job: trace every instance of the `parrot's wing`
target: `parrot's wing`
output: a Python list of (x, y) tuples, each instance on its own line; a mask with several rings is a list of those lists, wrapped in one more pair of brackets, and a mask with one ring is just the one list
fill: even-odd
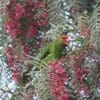
[(53, 53), (53, 58), (55, 59), (59, 59), (57, 58), (61, 57), (61, 55), (63, 51), (66, 46), (62, 40), (60, 39), (56, 39), (58, 40), (54, 41), (50, 49), (50, 52)]
[(39, 53), (36, 57), (37, 58), (42, 60), (49, 54), (50, 50), (51, 44), (46, 45), (44, 48), (41, 49)]
[(54, 59), (54, 54), (52, 53), (48, 53), (50, 54), (46, 57), (45, 58), (43, 61), (48, 64), (49, 62), (54, 60), (55, 58)]

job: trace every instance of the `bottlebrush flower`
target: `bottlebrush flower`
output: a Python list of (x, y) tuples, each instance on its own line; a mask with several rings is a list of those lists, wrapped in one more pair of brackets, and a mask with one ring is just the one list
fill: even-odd
[(85, 78), (88, 74), (89, 73), (89, 69), (84, 68), (86, 69), (83, 68), (83, 63), (85, 62), (86, 52), (84, 52), (80, 53), (77, 57), (76, 55), (75, 60), (74, 68), (76, 77), (81, 81), (85, 79)]
[(20, 47), (20, 51), (21, 55), (17, 52), (16, 51), (17, 47), (19, 46), (18, 42), (20, 41), (18, 40), (17, 39), (15, 43), (14, 41), (12, 46), (12, 44), (7, 44), (5, 48), (5, 52), (7, 61), (7, 64), (10, 69), (12, 72), (12, 77), (14, 81), (15, 79), (16, 83), (18, 83), (20, 76), (20, 74), (22, 70), (21, 71), (21, 66), (19, 65), (23, 64), (23, 63), (27, 57), (26, 58), (26, 54), (28, 54), (29, 50), (28, 52), (28, 48), (27, 45), (22, 46)]
[[(76, 79), (75, 82), (76, 85), (78, 82), (79, 88), (79, 94), (81, 98), (86, 97), (90, 96), (89, 95), (89, 91), (88, 87), (85, 83), (85, 81), (84, 83), (85, 79), (88, 75), (90, 71), (88, 68), (84, 68), (84, 65), (82, 64), (84, 64), (86, 59), (84, 58), (87, 57), (87, 52), (83, 52), (81, 53), (77, 55), (79, 56), (75, 57), (75, 61), (76, 61), (73, 67), (74, 67), (74, 71)], [(77, 88), (76, 89), (78, 92)]]
[(10, 0), (9, 4), (7, 4), (7, 10), (10, 11), (11, 11), (13, 6), (15, 3), (15, 1), (14, 0)]
[(24, 45), (23, 48), (23, 52), (27, 54), (29, 53), (29, 49), (27, 45)]
[[(38, 26), (41, 27), (46, 27), (46, 25), (47, 25), (49, 20), (49, 16), (46, 4), (44, 1), (39, 1), (41, 2), (37, 3), (37, 12), (34, 17), (37, 21)], [(42, 13), (41, 10), (41, 9), (43, 9)]]
[[(36, 2), (31, 0), (25, 0), (25, 2), (23, 4), (15, 1), (15, 2), (11, 0), (10, 1), (10, 2), (7, 6), (8, 9), (6, 10), (8, 10), (7, 15), (8, 19), (5, 23), (6, 28), (9, 33), (10, 37), (13, 38), (17, 38), (15, 37), (21, 36), (23, 40), (23, 37), (27, 38), (31, 38), (29, 39), (33, 38), (36, 33), (38, 33), (38, 32), (41, 27), (43, 28), (44, 26), (45, 28), (48, 22), (49, 16), (48, 18), (48, 13), (45, 2), (44, 1), (40, 1)], [(41, 9), (43, 10), (41, 14), (40, 13)]]
[(79, 68), (75, 68), (75, 73), (78, 79), (81, 80), (85, 79), (86, 75), (87, 75), (87, 71), (83, 70), (85, 69)]
[(51, 70), (48, 74), (48, 78), (49, 76), (48, 81), (48, 85), (49, 85), (52, 96), (54, 96), (55, 100), (69, 100), (69, 93), (67, 93), (64, 82), (67, 81), (68, 81), (68, 76), (65, 71), (66, 70), (62, 67), (62, 63), (59, 61), (54, 61), (50, 63), (49, 62), (49, 66), (51, 66)]
[(56, 100), (69, 100), (69, 94), (66, 92), (61, 95), (59, 96), (58, 97)]
[(33, 38), (34, 36), (34, 34), (35, 36), (38, 31), (37, 24), (35, 22), (31, 22), (30, 21), (29, 26), (27, 34), (28, 39), (29, 38)]
[(16, 70), (15, 72), (13, 69), (12, 73), (12, 77), (13, 79), (16, 83), (17, 85), (19, 83), (20, 73), (20, 72)]
[(15, 18), (18, 19), (20, 19), (23, 15), (24, 17), (25, 11), (25, 10), (21, 4), (17, 3), (16, 2), (15, 9)]
[(9, 35), (13, 38), (15, 38), (19, 33), (20, 35), (20, 23), (18, 21), (10, 19), (7, 23), (6, 21), (6, 27), (9, 32)]
[[(61, 86), (65, 84), (64, 83), (60, 76), (55, 74), (56, 73), (49, 73), (49, 80), (51, 80), (51, 82), (49, 82), (49, 85), (52, 85), (53, 83), (54, 86), (61, 85)], [(54, 80), (55, 80), (55, 81), (54, 82)]]
[(79, 31), (79, 32), (81, 36), (85, 36), (85, 37), (89, 36), (90, 32), (91, 34), (91, 29), (87, 26), (83, 26)]
[(46, 3), (42, 0), (38, 3), (38, 8), (46, 8), (47, 7)]
[(40, 27), (45, 27), (47, 24), (49, 20), (48, 12), (45, 12), (42, 16), (40, 20), (37, 22)]
[(16, 60), (14, 52), (14, 47), (13, 46), (11, 47), (10, 48), (8, 44), (5, 49), (5, 53), (7, 58), (7, 64), (10, 69), (12, 72), (12, 77), (15, 81), (17, 84), (20, 76), (20, 71), (15, 71), (15, 69), (19, 68), (17, 67), (16, 66)]
[(15, 65), (15, 61), (14, 54), (13, 47), (9, 47), (9, 46), (8, 44), (5, 48), (5, 55), (6, 53), (8, 67), (11, 68)]
[(10, 68), (14, 66), (15, 62), (14, 63), (14, 58), (7, 58), (7, 63)]

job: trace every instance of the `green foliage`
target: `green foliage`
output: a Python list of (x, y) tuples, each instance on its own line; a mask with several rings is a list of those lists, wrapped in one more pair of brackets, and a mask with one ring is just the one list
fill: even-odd
[(49, 66), (44, 62), (43, 61), (36, 58), (30, 57), (31, 59), (25, 62), (26, 65), (29, 64), (33, 65), (32, 66), (32, 70), (26, 75), (31, 76), (31, 81), (29, 83), (29, 87), (31, 87), (31, 86), (35, 88), (39, 95), (42, 100), (54, 100), (49, 98), (52, 98), (50, 95), (48, 84), (47, 80), (48, 78), (47, 74), (49, 70)]
[(45, 0), (47, 4), (47, 6), (49, 13), (50, 19), (50, 23), (55, 24), (53, 25), (58, 25), (58, 24), (62, 26), (63, 25), (65, 24), (65, 19), (61, 14), (61, 8), (60, 8), (58, 0)]
[(99, 19), (100, 11), (100, 4), (99, 6), (100, 1), (99, 0), (95, 1), (98, 3), (95, 5), (95, 8), (92, 16), (90, 22), (90, 26), (92, 29), (92, 39), (95, 43), (97, 53), (100, 54), (100, 17)]

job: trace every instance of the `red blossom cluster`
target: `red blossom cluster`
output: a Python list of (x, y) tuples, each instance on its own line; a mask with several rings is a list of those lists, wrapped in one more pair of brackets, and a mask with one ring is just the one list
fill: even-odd
[(25, 61), (26, 55), (27, 53), (28, 55), (28, 48), (25, 46), (23, 46), (22, 50), (23, 48), (22, 53), (20, 50), (21, 54), (22, 55), (18, 55), (16, 51), (17, 49), (17, 44), (11, 45), (13, 44), (7, 44), (5, 48), (5, 52), (7, 60), (7, 64), (10, 69), (12, 72), (12, 78), (16, 81), (14, 82), (18, 83), (20, 77), (21, 69), (21, 65), (18, 64), (21, 63), (19, 64), (23, 63), (24, 59)]
[(7, 45), (5, 49), (5, 53), (7, 58), (7, 64), (10, 69), (11, 69), (12, 73), (12, 77), (16, 82), (17, 83), (18, 83), (19, 75), (20, 75), (20, 71), (17, 70), (18, 68), (16, 65), (17, 60), (14, 53), (14, 47), (10, 47), (10, 45)]
[[(17, 2), (13, 0), (10, 0), (10, 2), (7, 6), (7, 18), (8, 16), (6, 23), (5, 21), (5, 26), (7, 31), (11, 37), (11, 38), (15, 38), (19, 36), (22, 37), (33, 38), (33, 36), (37, 34), (40, 28), (42, 27), (42, 28), (46, 26), (48, 22), (49, 18), (47, 8), (45, 2), (42, 0), (41, 0), (37, 2), (30, 0), (26, 0), (21, 2)], [(43, 10), (43, 11), (41, 10), (42, 8)]]
[(75, 61), (76, 63), (74, 65), (75, 73), (77, 77), (80, 81), (84, 80), (88, 73), (89, 73), (89, 69), (83, 68), (82, 65), (83, 64), (85, 60), (86, 52), (82, 52), (84, 53), (80, 53), (76, 58), (75, 56)]
[[(7, 60), (8, 67), (10, 68), (12, 72), (12, 76), (14, 80), (18, 83), (19, 78), (20, 76), (21, 70), (21, 66), (17, 65), (19, 64), (21, 65), (24, 61), (26, 57), (26, 54), (29, 54), (29, 50), (28, 47), (30, 47), (25, 44), (27, 44), (27, 40), (28, 38), (31, 39), (38, 33), (40, 29), (44, 27), (48, 24), (48, 20), (49, 20), (47, 8), (45, 2), (42, 0), (37, 1), (29, 0), (20, 1), (18, 0), (10, 0), (9, 3), (8, 5), (7, 3), (7, 9), (5, 15), (5, 28), (8, 33), (9, 33), (10, 37), (14, 40), (10, 45), (8, 44), (5, 48), (5, 52)], [(20, 53), (18, 52), (17, 54), (18, 48), (20, 52)], [(17, 41), (16, 44), (14, 41)]]
[(88, 73), (91, 71), (87, 68), (83, 68), (82, 65), (83, 64), (85, 60), (85, 55), (86, 57), (85, 52), (82, 52), (84, 53), (80, 53), (75, 59), (75, 62), (74, 67), (75, 73), (76, 77), (75, 75), (76, 79), (80, 82), (78, 83), (79, 85), (79, 91), (81, 96), (84, 97), (89, 96), (89, 91), (88, 87), (85, 83), (84, 81), (85, 79), (88, 75)]
[(88, 87), (84, 82), (84, 81), (88, 74), (88, 70), (83, 70), (85, 69), (80, 68), (80, 66), (76, 66), (78, 67), (75, 67), (75, 74), (77, 78), (78, 82), (79, 80), (79, 85), (80, 91), (79, 91), (81, 96), (84, 97), (89, 96), (89, 91)]
[(75, 67), (75, 72), (78, 79), (81, 80), (85, 79), (86, 75), (87, 75), (87, 71), (84, 71), (86, 70), (79, 68), (81, 67)]
[(79, 30), (79, 32), (81, 36), (85, 36), (85, 37), (89, 36), (90, 32), (91, 34), (91, 30), (88, 26), (84, 26), (80, 28), (82, 29)]
[(54, 61), (49, 64), (51, 68), (51, 70), (48, 74), (49, 80), (48, 78), (48, 82), (52, 96), (56, 99), (54, 100), (69, 100), (69, 94), (66, 90), (65, 85), (64, 83), (69, 80), (69, 78), (65, 71), (65, 70), (62, 66), (62, 65), (61, 61)]

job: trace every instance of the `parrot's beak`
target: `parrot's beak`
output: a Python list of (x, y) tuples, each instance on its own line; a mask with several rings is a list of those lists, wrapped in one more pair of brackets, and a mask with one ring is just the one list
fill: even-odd
[(62, 38), (64, 42), (65, 45), (67, 45), (69, 41), (69, 39), (67, 35), (63, 35)]

